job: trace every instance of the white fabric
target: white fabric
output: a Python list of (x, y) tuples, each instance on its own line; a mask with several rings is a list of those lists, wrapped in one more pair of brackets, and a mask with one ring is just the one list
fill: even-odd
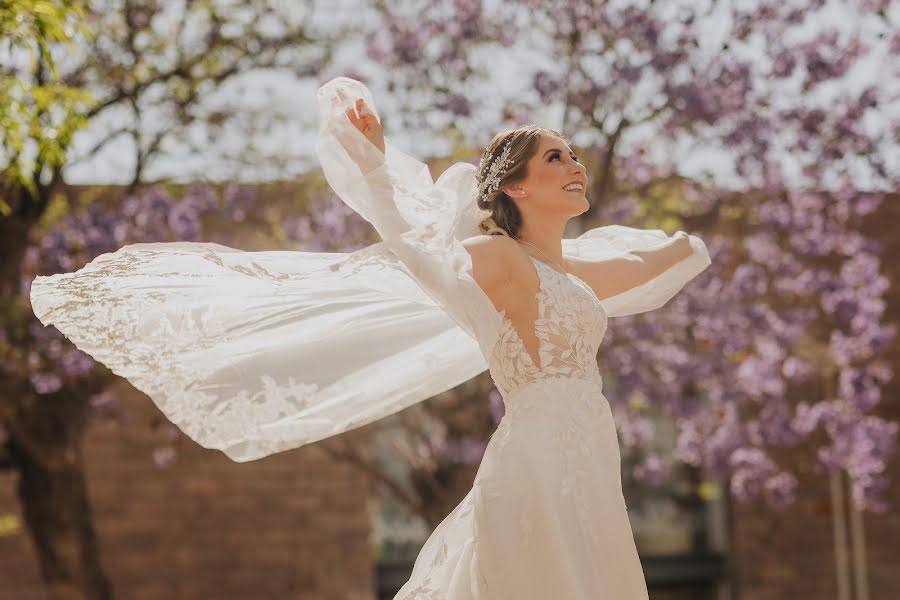
[[(339, 197), (373, 225), (384, 240), (350, 254), (285, 251), (246, 252), (218, 244), (185, 242), (132, 244), (100, 256), (77, 272), (36, 277), (31, 289), (32, 309), (43, 324), (56, 326), (70, 341), (150, 396), (169, 419), (202, 446), (221, 450), (234, 461), (248, 461), (307, 444), (369, 423), (451, 388), (485, 370), (506, 323), (471, 276), (471, 258), (460, 241), (477, 233), (474, 164), (456, 163), (433, 182), (427, 166), (400, 151), (388, 138), (384, 156), (355, 129), (343, 113), (354, 99), (362, 96), (371, 110), (378, 111), (368, 89), (358, 81), (338, 77), (319, 88), (320, 126), (317, 149), (326, 178)], [(607, 317), (658, 309), (710, 262), (703, 241), (690, 235), (695, 253), (650, 282), (602, 302)], [(594, 228), (575, 239), (562, 240), (565, 255), (600, 261), (630, 250), (654, 246), (667, 238), (665, 232), (612, 226)], [(346, 149), (359, 153), (376, 152), (382, 166), (363, 174)]]
[(620, 449), (610, 406), (604, 394), (595, 355), (609, 322), (603, 306), (586, 284), (533, 258), (540, 283), (534, 330), (539, 343), (539, 365), (534, 365), (511, 322), (504, 318), (500, 340), (488, 360), (492, 375), (503, 396), (507, 411), (489, 442), (470, 492), (431, 534), (418, 556), (410, 578), (395, 596), (395, 600), (543, 600), (554, 598), (573, 600), (617, 599), (622, 600), (648, 600), (647, 590), (622, 491)]

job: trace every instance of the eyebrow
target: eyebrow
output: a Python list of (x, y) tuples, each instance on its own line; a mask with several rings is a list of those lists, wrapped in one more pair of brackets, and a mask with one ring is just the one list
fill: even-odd
[[(563, 151), (559, 148), (552, 148), (545, 151), (545, 152), (542, 157), (542, 158), (546, 156), (548, 154), (553, 151), (558, 151), (562, 152)], [(576, 155), (575, 151), (571, 151), (570, 154)]]

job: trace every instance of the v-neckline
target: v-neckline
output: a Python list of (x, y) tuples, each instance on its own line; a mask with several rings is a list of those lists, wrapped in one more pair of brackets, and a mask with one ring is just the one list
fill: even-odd
[[(533, 368), (540, 373), (544, 373), (544, 367), (540, 362), (541, 338), (535, 334), (538, 341), (538, 361), (536, 362), (524, 345), (524, 340), (507, 314), (506, 309), (495, 310), (500, 316), (502, 320), (506, 322), (518, 340), (522, 347), (522, 351)], [(604, 316), (604, 321), (607, 321), (606, 312), (602, 303), (589, 285), (578, 277), (568, 272), (564, 273), (552, 268), (546, 263), (528, 254), (529, 258), (538, 263), (559, 274), (576, 281), (576, 285), (580, 282), (598, 305), (600, 310)], [(541, 295), (544, 293), (545, 285), (544, 279), (541, 275), (539, 267), (535, 266), (536, 274), (538, 278), (538, 288), (535, 293), (538, 305), (538, 314), (537, 319), (541, 319), (541, 306), (542, 300)], [(537, 320), (532, 325), (532, 330), (534, 330)]]
[(563, 271), (559, 271), (556, 269), (552, 267), (546, 262), (539, 259), (538, 259), (530, 254), (526, 253), (529, 257), (530, 258), (550, 268), (558, 273), (565, 275), (569, 275), (571, 273)]

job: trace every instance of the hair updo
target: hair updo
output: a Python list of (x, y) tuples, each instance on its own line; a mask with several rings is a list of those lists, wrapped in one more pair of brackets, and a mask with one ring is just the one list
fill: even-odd
[[(478, 207), (488, 213), (479, 223), (478, 228), (481, 233), (491, 235), (506, 235), (515, 239), (519, 237), (522, 225), (522, 214), (512, 198), (501, 189), (505, 186), (522, 181), (527, 178), (527, 162), (536, 154), (542, 134), (555, 137), (570, 143), (566, 137), (556, 131), (536, 125), (527, 125), (497, 134), (486, 147), (476, 174), (479, 195), (476, 201)], [(482, 194), (485, 185), (484, 181), (493, 162), (498, 160), (508, 140), (509, 142), (509, 166), (498, 176), (499, 184), (496, 189), (486, 194)]]

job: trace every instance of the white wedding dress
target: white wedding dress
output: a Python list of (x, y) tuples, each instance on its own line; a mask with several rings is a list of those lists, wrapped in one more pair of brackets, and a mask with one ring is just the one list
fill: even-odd
[(416, 560), (412, 576), (395, 597), (399, 600), (551, 600), (635, 600), (649, 598), (622, 494), (619, 445), (609, 403), (604, 395), (596, 355), (608, 321), (603, 306), (585, 282), (532, 258), (541, 283), (537, 294), (539, 311), (533, 328), (539, 341), (539, 364), (534, 363), (509, 319), (504, 319), (501, 335), (488, 354), (491, 375), (504, 400), (506, 412), (490, 440), (470, 492), (433, 532)]
[[(434, 182), (427, 166), (401, 151), (386, 137), (384, 155), (351, 124), (344, 113), (360, 96), (377, 117), (374, 100), (364, 84), (341, 76), (319, 87), (320, 126), (317, 150), (327, 181), (339, 197), (375, 227), (383, 241), (353, 252), (244, 251), (211, 242), (137, 243), (99, 256), (77, 272), (35, 277), (29, 294), (35, 315), (46, 325), (54, 325), (78, 347), (147, 394), (173, 423), (199, 444), (222, 451), (234, 461), (246, 462), (295, 448), (365, 425), (458, 385), (489, 368), (508, 409), (489, 443), (471, 492), (429, 537), (399, 600), (634, 600), (648, 597), (622, 496), (619, 445), (595, 356), (610, 317), (658, 309), (711, 262), (703, 240), (689, 235), (693, 253), (651, 280), (601, 302), (586, 284), (535, 259), (540, 310), (533, 327), (541, 343), (535, 363), (504, 313), (496, 309), (472, 277), (471, 257), (460, 241), (477, 233), (475, 165), (456, 162)], [(606, 225), (562, 241), (564, 256), (600, 262), (668, 241), (664, 231)], [(366, 164), (382, 163), (364, 173), (356, 160)]]

